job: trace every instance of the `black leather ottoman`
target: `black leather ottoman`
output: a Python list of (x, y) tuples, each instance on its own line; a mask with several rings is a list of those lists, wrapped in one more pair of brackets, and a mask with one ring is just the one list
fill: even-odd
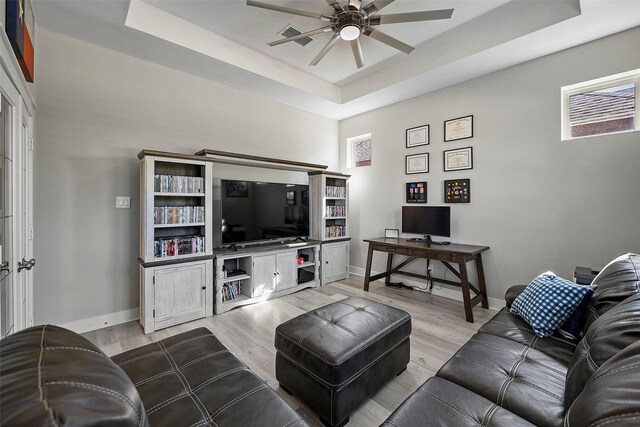
[(348, 422), (350, 414), (369, 397), (374, 394), (389, 380), (404, 370), (409, 361), (410, 349), (409, 338), (411, 330), (411, 318), (407, 312), (383, 304), (360, 298), (351, 297), (325, 306), (294, 318), (278, 326), (275, 334), (276, 360), (276, 376), (282, 388), (298, 397), (317, 413), (325, 424), (332, 426), (341, 426)]

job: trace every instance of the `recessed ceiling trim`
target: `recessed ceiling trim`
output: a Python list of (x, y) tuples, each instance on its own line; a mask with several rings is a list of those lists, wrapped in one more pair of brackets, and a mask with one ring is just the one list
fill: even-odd
[(333, 102), (340, 103), (341, 99), (341, 91), (339, 87), (313, 76), (240, 44), (227, 39), (141, 1), (131, 1), (129, 7), (125, 23), (127, 27), (143, 32), (243, 69), (272, 80), (324, 98)]

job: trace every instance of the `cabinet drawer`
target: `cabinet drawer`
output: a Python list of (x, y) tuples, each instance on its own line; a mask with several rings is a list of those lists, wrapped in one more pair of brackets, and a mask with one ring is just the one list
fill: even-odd
[(392, 254), (405, 255), (409, 255), (411, 254), (411, 250), (407, 248), (406, 248), (405, 248), (385, 247), (385, 251)]
[(440, 253), (442, 254), (438, 254), (437, 259), (441, 261), (455, 261), (455, 258), (453, 254), (446, 254)]

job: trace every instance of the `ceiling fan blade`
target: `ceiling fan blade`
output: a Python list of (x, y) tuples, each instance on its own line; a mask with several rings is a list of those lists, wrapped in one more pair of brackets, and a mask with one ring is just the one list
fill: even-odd
[(363, 33), (363, 34), (376, 40), (387, 45), (403, 52), (407, 54), (411, 53), (414, 49), (413, 47), (406, 44), (380, 31), (374, 29), (369, 26)]
[(364, 60), (360, 42), (359, 38), (355, 38), (357, 39), (350, 41), (356, 64), (358, 69), (363, 67), (364, 65)]
[(442, 10), (437, 10), (394, 14), (382, 15), (371, 17), (370, 21), (370, 25), (377, 25), (397, 23), (401, 23), (433, 20), (450, 19), (455, 9), (444, 9)]
[(365, 13), (366, 11), (368, 15), (371, 15), (377, 13), (378, 11), (392, 3), (395, 0), (376, 0), (364, 7)]
[(362, 0), (349, 0), (349, 8), (351, 9), (360, 10), (361, 6)]
[(337, 41), (340, 37), (339, 34), (334, 34), (334, 35), (331, 39), (312, 61), (309, 66), (314, 66), (318, 64), (323, 57), (324, 57)]
[(312, 18), (321, 19), (325, 18), (323, 14), (319, 13), (301, 10), (280, 6), (261, 2), (252, 0), (247, 0), (247, 5), (261, 8), (280, 12), (297, 15), (308, 17)]
[(335, 12), (344, 12), (344, 10), (342, 6), (338, 3), (338, 0), (326, 0), (326, 1), (329, 5), (329, 6), (333, 8)]
[(310, 31), (294, 36), (282, 39), (268, 43), (269, 46), (274, 46), (278, 45), (292, 41), (298, 40), (303, 38), (315, 35), (322, 33), (331, 31), (331, 26), (325, 27)]

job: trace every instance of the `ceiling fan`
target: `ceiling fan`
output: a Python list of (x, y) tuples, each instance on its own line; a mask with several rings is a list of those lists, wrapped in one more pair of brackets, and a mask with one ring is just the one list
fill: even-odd
[(445, 19), (451, 18), (454, 9), (449, 9), (380, 15), (376, 14), (382, 9), (390, 4), (395, 0), (375, 0), (362, 7), (362, 0), (348, 0), (348, 5), (343, 6), (336, 0), (325, 0), (333, 10), (333, 14), (329, 15), (270, 4), (252, 0), (247, 0), (247, 5), (317, 19), (328, 22), (327, 26), (290, 37), (268, 43), (271, 47), (322, 33), (333, 32), (334, 35), (309, 65), (316, 66), (340, 38), (350, 42), (358, 69), (364, 66), (364, 60), (359, 38), (362, 34), (403, 52), (407, 54), (411, 53), (414, 48), (392, 37), (372, 27), (383, 24), (401, 23)]

